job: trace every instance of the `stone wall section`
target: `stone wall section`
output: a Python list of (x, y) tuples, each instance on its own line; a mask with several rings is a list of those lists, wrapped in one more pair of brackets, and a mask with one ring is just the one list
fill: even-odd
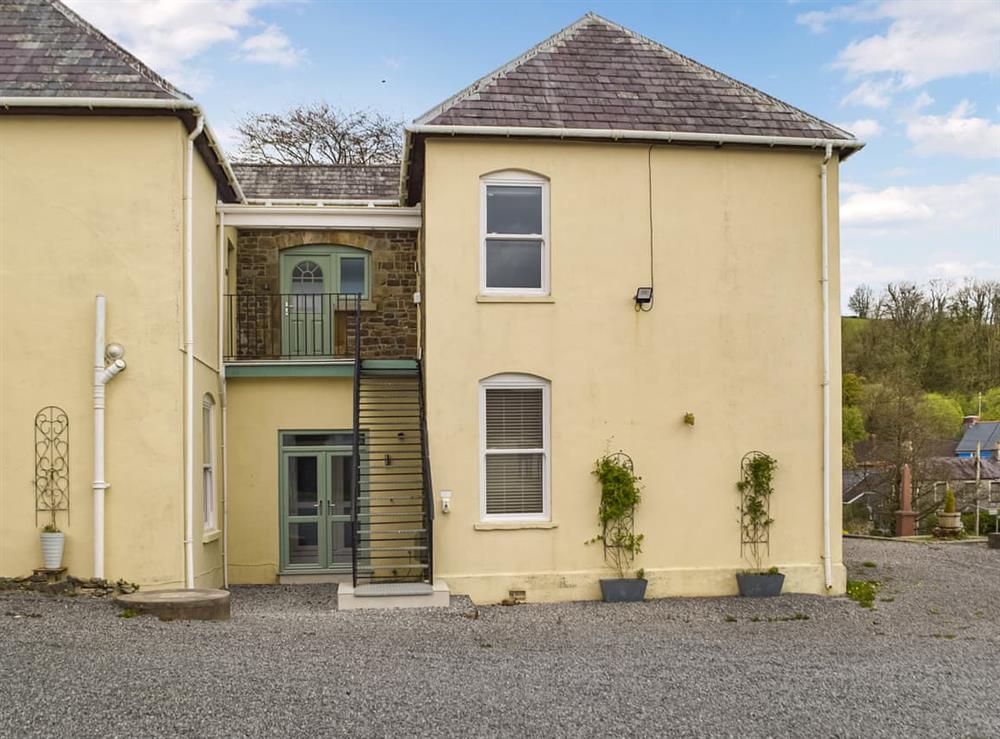
[[(239, 326), (235, 328), (235, 352), (238, 358), (275, 358), (275, 347), (280, 347), (280, 255), (283, 250), (298, 246), (319, 244), (362, 248), (370, 253), (371, 274), (371, 295), (363, 306), (361, 324), (362, 357), (382, 359), (415, 358), (417, 354), (417, 309), (412, 297), (417, 290), (417, 231), (342, 231), (253, 229), (240, 231), (237, 244), (236, 302), (234, 306)], [(347, 354), (353, 356), (354, 338), (353, 322), (348, 322), (346, 335)]]

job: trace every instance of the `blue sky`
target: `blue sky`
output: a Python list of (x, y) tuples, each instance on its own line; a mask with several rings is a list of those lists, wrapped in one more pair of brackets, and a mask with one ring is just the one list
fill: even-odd
[(857, 134), (869, 145), (843, 165), (841, 195), (843, 294), (862, 282), (877, 285), (893, 280), (1000, 278), (1000, 3), (991, 1), (781, 2), (368, 2), (224, 0), (68, 0), (70, 5), (201, 102), (222, 138), (232, 143), (235, 123), (247, 112), (280, 110), (295, 103), (322, 100), (347, 108), (373, 107), (408, 121), (591, 10)]

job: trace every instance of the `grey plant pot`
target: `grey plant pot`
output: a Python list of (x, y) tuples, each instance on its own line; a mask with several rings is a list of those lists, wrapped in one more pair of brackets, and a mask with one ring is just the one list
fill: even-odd
[(601, 579), (600, 584), (604, 602), (640, 602), (644, 600), (647, 583), (645, 579), (626, 578), (622, 579)]
[(740, 595), (744, 597), (773, 597), (780, 594), (783, 586), (785, 575), (780, 573), (776, 574), (762, 573), (736, 573)]

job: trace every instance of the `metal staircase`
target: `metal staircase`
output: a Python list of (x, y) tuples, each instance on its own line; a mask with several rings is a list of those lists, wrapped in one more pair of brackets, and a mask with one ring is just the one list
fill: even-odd
[(428, 453), (422, 367), (419, 360), (362, 360), (357, 339), (354, 387), (354, 444), (355, 476), (353, 492), (353, 580), (355, 586), (388, 583), (433, 583), (432, 554), (433, 503)]

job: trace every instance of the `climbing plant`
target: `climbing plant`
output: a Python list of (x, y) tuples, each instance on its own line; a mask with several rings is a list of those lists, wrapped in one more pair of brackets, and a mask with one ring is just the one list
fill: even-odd
[(763, 562), (769, 548), (769, 530), (774, 521), (770, 516), (769, 503), (773, 490), (772, 482), (777, 463), (776, 459), (762, 452), (757, 451), (746, 454), (743, 458), (741, 465), (741, 478), (736, 486), (741, 496), (741, 550), (756, 572), (763, 572)]
[(598, 515), (601, 532), (587, 543), (603, 542), (605, 560), (613, 567), (619, 578), (625, 578), (637, 554), (641, 552), (643, 535), (634, 533), (634, 512), (641, 499), (641, 478), (636, 475), (631, 457), (623, 452), (603, 455), (596, 461), (593, 473), (602, 486)]

